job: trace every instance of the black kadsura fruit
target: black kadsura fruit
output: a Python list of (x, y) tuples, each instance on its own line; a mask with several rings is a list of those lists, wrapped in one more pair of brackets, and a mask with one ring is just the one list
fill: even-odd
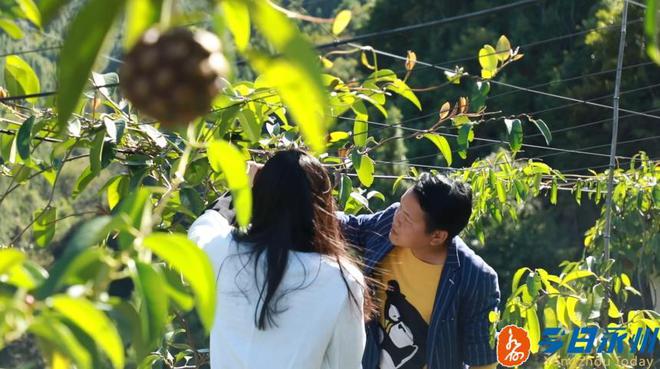
[(146, 31), (141, 38), (126, 55), (120, 71), (120, 84), (123, 94), (140, 111), (158, 120), (165, 126), (172, 126), (186, 123), (210, 111), (212, 102), (223, 86), (223, 80), (228, 74), (229, 66), (222, 53), (220, 40), (212, 33), (205, 31), (193, 31), (183, 28), (174, 28), (163, 33), (155, 27)]

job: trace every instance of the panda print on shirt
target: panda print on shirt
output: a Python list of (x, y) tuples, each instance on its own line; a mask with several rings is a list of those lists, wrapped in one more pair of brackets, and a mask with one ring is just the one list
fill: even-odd
[(426, 355), (425, 355), (428, 325), (422, 316), (401, 292), (398, 282), (393, 279), (387, 282), (388, 287), (386, 294), (383, 319), (381, 320), (380, 339), (381, 355), (379, 369), (421, 369), (425, 367)]

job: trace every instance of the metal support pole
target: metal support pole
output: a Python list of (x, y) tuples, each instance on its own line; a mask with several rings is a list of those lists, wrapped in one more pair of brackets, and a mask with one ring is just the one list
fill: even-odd
[[(609, 167), (607, 187), (606, 206), (606, 221), (604, 233), (604, 265), (608, 266), (610, 258), (610, 250), (612, 214), (613, 180), (613, 174), (616, 164), (616, 154), (618, 135), (620, 86), (623, 60), (626, 38), (627, 19), (628, 9), (628, 1), (624, 0), (621, 24), (620, 38), (617, 62), (615, 86), (613, 101), (613, 120)], [(601, 312), (601, 319), (606, 325), (608, 320), (607, 311), (609, 304), (609, 289), (606, 284), (604, 307)]]

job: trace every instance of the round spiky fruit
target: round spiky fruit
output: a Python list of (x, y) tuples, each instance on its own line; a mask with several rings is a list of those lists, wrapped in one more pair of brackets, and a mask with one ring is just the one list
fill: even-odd
[(163, 33), (155, 27), (145, 32), (141, 38), (126, 55), (120, 71), (120, 85), (124, 95), (137, 109), (158, 120), (165, 126), (173, 126), (186, 123), (197, 117), (205, 114), (210, 110), (213, 99), (223, 87), (223, 82), (229, 71), (229, 66), (222, 53), (220, 40), (213, 34), (206, 31), (193, 31), (183, 28), (174, 28)]

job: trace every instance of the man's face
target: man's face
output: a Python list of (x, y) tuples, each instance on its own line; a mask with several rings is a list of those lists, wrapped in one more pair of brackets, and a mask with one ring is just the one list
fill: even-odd
[(442, 231), (435, 231), (427, 234), (426, 225), (425, 213), (421, 207), (417, 198), (411, 188), (402, 195), (400, 202), (400, 206), (395, 213), (392, 228), (389, 237), (392, 244), (396, 246), (410, 248), (424, 248), (438, 244), (442, 244), (444, 239), (439, 240), (443, 235), (446, 239), (446, 232)]

